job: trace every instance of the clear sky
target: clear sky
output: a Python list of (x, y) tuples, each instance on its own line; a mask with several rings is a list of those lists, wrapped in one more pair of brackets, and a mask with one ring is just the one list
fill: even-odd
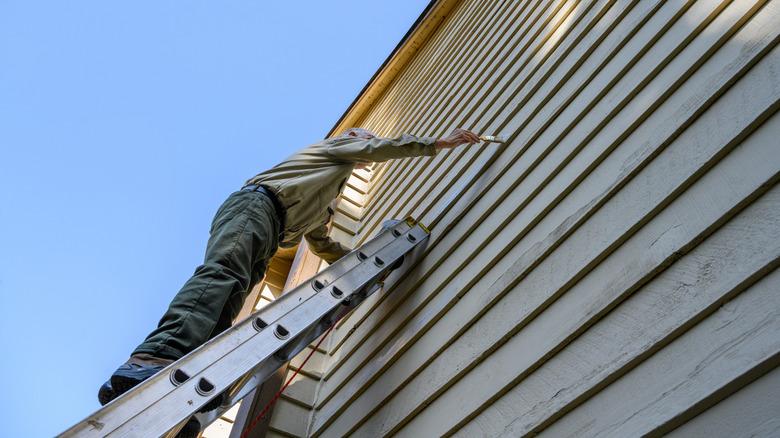
[(424, 9), (429, 0), (335, 1), (136, 1), (132, 2), (4, 0), (0, 2), (0, 315), (1, 437), (53, 436), (97, 408), (97, 388), (157, 323), (168, 302), (202, 259), (210, 221), (219, 204), (247, 178), (281, 160), (292, 151), (324, 136)]

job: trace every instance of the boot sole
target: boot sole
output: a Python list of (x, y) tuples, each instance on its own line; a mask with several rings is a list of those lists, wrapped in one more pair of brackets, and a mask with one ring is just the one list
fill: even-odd
[(126, 376), (118, 375), (111, 375), (111, 384), (115, 394), (115, 398), (121, 395), (143, 382), (143, 380), (134, 379)]
[(101, 405), (105, 405), (116, 398), (117, 396), (116, 392), (113, 389), (113, 387), (110, 389), (101, 386), (98, 393), (98, 400)]

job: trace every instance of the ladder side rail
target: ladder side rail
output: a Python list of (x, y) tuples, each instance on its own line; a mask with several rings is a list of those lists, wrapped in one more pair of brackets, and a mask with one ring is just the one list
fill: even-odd
[[(170, 394), (177, 391), (181, 393), (181, 385), (175, 388), (171, 383), (170, 376), (177, 371), (184, 371), (190, 378), (185, 383), (199, 380), (198, 376), (215, 362), (224, 358), (226, 354), (240, 350), (242, 345), (258, 335), (257, 319), (264, 317), (270, 321), (277, 321), (303, 305), (316, 296), (321, 291), (313, 291), (313, 281), (302, 284), (297, 289), (301, 289), (301, 294), (287, 294), (299, 301), (291, 311), (274, 318), (273, 312), (258, 312), (224, 335), (214, 339), (222, 338), (222, 342), (212, 342), (201, 347), (204, 351), (196, 350), (198, 354), (191, 353), (189, 360), (180, 360), (134, 390), (113, 402), (62, 434), (62, 436), (75, 436), (91, 431), (95, 433), (84, 436), (103, 436), (118, 425), (149, 410), (149, 406), (159, 400), (168, 399)], [(407, 222), (402, 223), (382, 234), (375, 240), (352, 252), (356, 254), (361, 253), (362, 257), (345, 258), (346, 263), (337, 262), (331, 271), (325, 270), (321, 274), (329, 274), (323, 277), (315, 276), (315, 279), (323, 278), (322, 285), (327, 287), (328, 279), (336, 277), (341, 269), (342, 277), (351, 277), (351, 283), (355, 278), (354, 271), (365, 271), (361, 269), (368, 254), (381, 254), (386, 258), (391, 257), (392, 251), (386, 248), (401, 240), (398, 236), (409, 233), (411, 224)], [(272, 360), (268, 360), (269, 368), (275, 369), (284, 362), (276, 363)], [(193, 400), (189, 400), (193, 412), (200, 408)], [(263, 368), (262, 364), (252, 364), (246, 369), (258, 369)], [(420, 238), (426, 237), (427, 233), (416, 227), (417, 233), (423, 232)], [(193, 366), (193, 363), (202, 363), (203, 368)], [(164, 391), (149, 391), (161, 386)], [(208, 392), (212, 397), (220, 392)], [(130, 393), (137, 393), (130, 398)], [(301, 295), (308, 297), (305, 301)], [(355, 275), (366, 275), (364, 272)], [(262, 370), (262, 374), (266, 374), (266, 370)], [(323, 303), (313, 303), (317, 306)], [(258, 339), (252, 344), (258, 344)], [(277, 343), (276, 348), (282, 348)], [(300, 348), (306, 348), (304, 343)], [(268, 331), (262, 329), (260, 333)], [(338, 283), (337, 277), (334, 281)]]

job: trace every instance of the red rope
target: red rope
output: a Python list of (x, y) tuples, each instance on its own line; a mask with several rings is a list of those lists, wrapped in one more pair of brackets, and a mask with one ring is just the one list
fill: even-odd
[(284, 391), (298, 374), (300, 369), (302, 369), (323, 341), (329, 334), (335, 326), (335, 322), (320, 339), (314, 348), (309, 353), (303, 362), (277, 393), (276, 393), (272, 399), (256, 417), (252, 421), (246, 429), (241, 434), (240, 438), (246, 438), (251, 431), (255, 428), (257, 424), (268, 412)]

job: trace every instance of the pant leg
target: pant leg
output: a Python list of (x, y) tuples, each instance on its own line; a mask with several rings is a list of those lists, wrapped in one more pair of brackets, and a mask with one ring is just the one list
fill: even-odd
[(234, 320), (242, 308), (247, 295), (263, 277), (267, 268), (268, 260), (261, 260), (252, 270), (254, 278), (250, 281), (250, 285), (245, 294), (235, 294), (230, 297), (220, 316), (214, 329), (209, 337), (209, 340), (232, 326)]
[(136, 349), (133, 354), (145, 353), (162, 358), (177, 359), (193, 350), (229, 326), (229, 322), (235, 317), (253, 284), (260, 280), (264, 272), (253, 272), (259, 268), (263, 269), (277, 249), (280, 223), (271, 201), (261, 193), (240, 191), (231, 195), (219, 209), (213, 221), (204, 261), (176, 295), (155, 330)]

